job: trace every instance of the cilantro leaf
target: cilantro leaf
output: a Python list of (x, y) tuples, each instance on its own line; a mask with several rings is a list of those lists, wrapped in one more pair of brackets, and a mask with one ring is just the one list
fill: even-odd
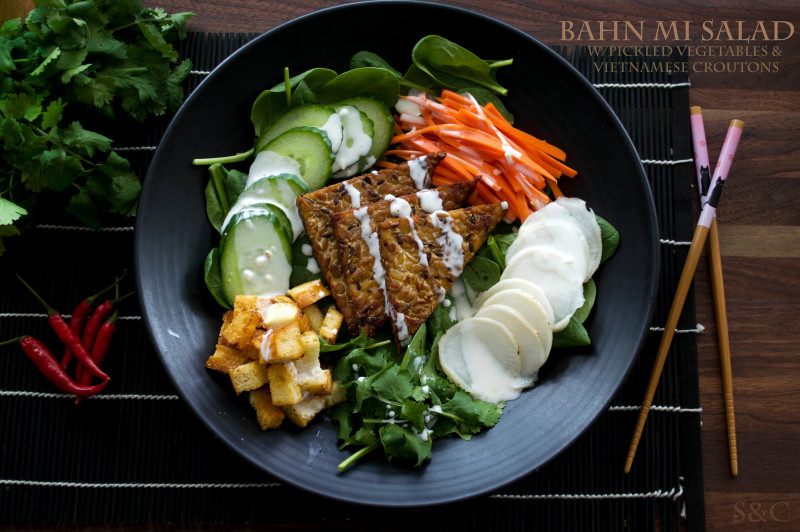
[(381, 427), (379, 431), (380, 439), (387, 457), (387, 459), (400, 458), (409, 460), (413, 462), (415, 466), (420, 466), (425, 460), (431, 456), (431, 448), (432, 440), (429, 438), (425, 441), (413, 433), (410, 429), (402, 428), (395, 424), (388, 424)]
[(12, 224), (14, 221), (27, 214), (27, 210), (11, 201), (7, 199), (0, 197), (0, 226), (4, 226)]

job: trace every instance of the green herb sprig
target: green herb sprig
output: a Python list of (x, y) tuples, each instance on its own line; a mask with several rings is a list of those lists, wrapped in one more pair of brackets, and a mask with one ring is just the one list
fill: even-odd
[(4, 252), (3, 238), (18, 235), (47, 195), (57, 200), (57, 208), (63, 208), (87, 226), (98, 226), (103, 213), (134, 216), (141, 187), (138, 176), (130, 170), (129, 161), (111, 149), (113, 140), (86, 127), (78, 120), (88, 116), (101, 121), (127, 115), (139, 121), (177, 109), (184, 97), (182, 83), (192, 68), (189, 59), (178, 63), (178, 54), (172, 43), (185, 37), (185, 23), (192, 13), (166, 14), (163, 9), (144, 8), (139, 0), (35, 0), (35, 7), (24, 20), (18, 18), (7, 21), (0, 28), (0, 126), (2, 153), (0, 168), (0, 255)]

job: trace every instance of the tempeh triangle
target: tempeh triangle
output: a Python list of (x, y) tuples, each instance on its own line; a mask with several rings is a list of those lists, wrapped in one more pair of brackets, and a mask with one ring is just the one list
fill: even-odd
[(346, 322), (352, 335), (357, 335), (360, 327), (368, 337), (376, 337), (380, 329), (386, 325), (385, 298), (383, 287), (385, 283), (384, 271), (380, 259), (377, 230), (379, 224), (389, 219), (400, 218), (439, 211), (447, 211), (459, 208), (473, 192), (479, 178), (448, 184), (438, 188), (419, 191), (413, 194), (385, 200), (358, 208), (331, 214), (337, 238), (340, 242), (343, 274), (346, 280), (349, 297), (354, 309), (351, 319)]
[(392, 220), (381, 223), (378, 228), (382, 264), (386, 272), (387, 312), (398, 347), (406, 345), (420, 326), (433, 312), (444, 299), (447, 292), (480, 247), (505, 214), (504, 204), (499, 203), (465, 208), (447, 212), (439, 211), (429, 215)]
[(386, 195), (405, 195), (430, 187), (432, 174), (438, 164), (445, 155), (442, 151), (400, 164), (390, 169), (384, 169), (330, 185), (324, 188), (299, 196), (296, 203), (317, 262), (334, 298), (337, 307), (347, 319), (352, 319), (353, 310), (347, 292), (347, 287), (342, 272), (338, 241), (333, 233), (331, 213), (342, 211), (383, 200)]

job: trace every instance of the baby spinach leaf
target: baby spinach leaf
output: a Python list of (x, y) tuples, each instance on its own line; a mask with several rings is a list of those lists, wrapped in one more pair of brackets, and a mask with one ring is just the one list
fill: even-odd
[(468, 87), (480, 86), (502, 95), (507, 95), (507, 90), (496, 82), (492, 74), (493, 67), (502, 66), (510, 64), (510, 60), (490, 63), (480, 58), (470, 51), (455, 43), (437, 35), (429, 35), (419, 40), (412, 50), (412, 58), (414, 65), (427, 74), (439, 84), (444, 87), (456, 91)]
[(292, 245), (292, 271), (290, 275), (290, 285), (295, 286), (313, 280), (322, 278), (320, 273), (309, 270), (309, 263), (313, 258), (303, 253), (304, 246), (310, 246), (310, 240), (304, 232)]
[(214, 247), (207, 255), (204, 265), (204, 280), (208, 290), (217, 302), (223, 307), (229, 310), (233, 308), (232, 307), (224, 293), (222, 285), (222, 277), (220, 265), (220, 253), (219, 248)]
[(596, 285), (593, 279), (589, 279), (583, 286), (584, 304), (574, 312), (574, 316), (581, 324), (587, 319), (594, 305), (596, 297)]
[(601, 264), (608, 260), (616, 251), (619, 245), (620, 240), (620, 236), (617, 230), (607, 221), (596, 214), (597, 221), (601, 231), (602, 251), (601, 260)]
[(330, 80), (320, 87), (318, 92), (319, 102), (325, 104), (335, 103), (350, 98), (358, 96), (369, 96), (377, 98), (390, 107), (394, 106), (397, 101), (399, 90), (398, 78), (391, 72), (383, 68), (371, 67), (363, 67), (347, 71)]
[(573, 315), (570, 319), (569, 323), (566, 328), (558, 332), (553, 335), (553, 348), (562, 348), (584, 346), (591, 344), (588, 333), (580, 321)]
[(210, 178), (205, 190), (206, 210), (207, 217), (212, 225), (217, 231), (221, 232), (223, 223), (229, 210), (234, 204), (245, 187), (247, 175), (235, 169), (228, 171), (220, 162), (209, 166)]
[(393, 68), (390, 64), (377, 54), (367, 51), (360, 51), (353, 55), (350, 61), (349, 68), (352, 69), (367, 67), (381, 68), (390, 71), (396, 78), (401, 78), (402, 74)]
[(462, 277), (466, 291), (466, 295), (470, 304), (473, 304), (478, 295), (482, 292), (487, 290), (499, 281), (502, 272), (500, 267), (497, 263), (490, 259), (480, 255), (476, 255), (465, 267), (461, 277)]

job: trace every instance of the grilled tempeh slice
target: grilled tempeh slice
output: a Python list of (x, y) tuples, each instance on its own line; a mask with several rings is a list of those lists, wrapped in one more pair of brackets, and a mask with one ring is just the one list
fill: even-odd
[(355, 311), (346, 324), (351, 334), (357, 335), (360, 327), (368, 337), (376, 337), (378, 332), (386, 323), (384, 286), (385, 282), (384, 272), (380, 259), (377, 230), (378, 224), (390, 219), (456, 209), (473, 193), (479, 177), (469, 181), (464, 181), (395, 198), (381, 201), (359, 208), (331, 214), (337, 239), (340, 241), (343, 273), (346, 280), (348, 293)]
[(378, 229), (382, 264), (386, 272), (387, 311), (398, 348), (405, 345), (421, 325), (444, 299), (446, 292), (505, 214), (504, 204), (495, 203), (433, 214), (386, 221), (380, 224)]
[(409, 194), (428, 187), (434, 170), (445, 154), (439, 151), (399, 165), (390, 169), (385, 169), (346, 180), (298, 197), (296, 203), (307, 234), (310, 239), (314, 254), (338, 308), (346, 318), (353, 313), (342, 271), (342, 266), (338, 242), (334, 235), (331, 214), (382, 200), (387, 194), (398, 195)]

